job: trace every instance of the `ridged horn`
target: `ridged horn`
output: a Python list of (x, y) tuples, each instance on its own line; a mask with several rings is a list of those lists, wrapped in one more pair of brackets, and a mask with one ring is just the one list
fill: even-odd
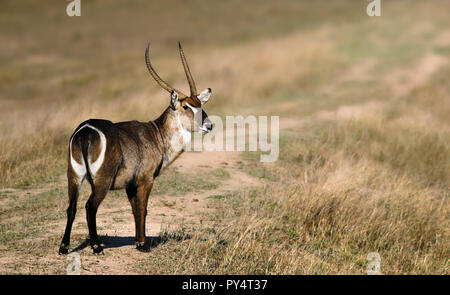
[(145, 59), (148, 70), (151, 75), (160, 86), (164, 89), (170, 93), (175, 90), (179, 95), (181, 97), (186, 97), (186, 95), (171, 86), (164, 81), (156, 72), (152, 66), (149, 57), (149, 51), (150, 43), (148, 43), (145, 53)]
[(178, 42), (179, 47), (180, 55), (184, 69), (186, 76), (187, 79), (189, 84), (191, 97), (195, 97), (197, 96), (197, 92), (194, 80), (191, 73), (185, 56), (180, 42)]

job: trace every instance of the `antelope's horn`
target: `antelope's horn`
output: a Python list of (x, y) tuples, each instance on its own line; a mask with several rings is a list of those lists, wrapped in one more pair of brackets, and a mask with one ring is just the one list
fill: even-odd
[(150, 43), (148, 43), (145, 53), (145, 59), (148, 70), (151, 75), (160, 86), (169, 92), (176, 91), (181, 97), (185, 97), (187, 96), (178, 90), (172, 87), (163, 80), (161, 79), (152, 66), (149, 57), (149, 49)]
[(196, 96), (197, 96), (197, 92), (194, 80), (191, 73), (185, 56), (180, 42), (178, 42), (179, 46), (180, 55), (184, 69), (186, 76), (187, 79), (189, 84), (191, 97)]

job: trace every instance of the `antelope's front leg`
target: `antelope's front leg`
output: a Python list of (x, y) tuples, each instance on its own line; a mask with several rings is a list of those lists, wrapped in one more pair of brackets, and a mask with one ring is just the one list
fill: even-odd
[(153, 184), (153, 180), (151, 181), (146, 181), (139, 185), (135, 188), (131, 188), (127, 189), (127, 192), (129, 199), (132, 208), (135, 221), (136, 235), (136, 247), (139, 251), (146, 252), (150, 252), (150, 245), (146, 242), (145, 227), (147, 211), (148, 200)]

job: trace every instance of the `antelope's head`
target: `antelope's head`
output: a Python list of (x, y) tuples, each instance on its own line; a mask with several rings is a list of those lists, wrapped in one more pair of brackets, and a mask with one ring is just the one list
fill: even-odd
[(212, 93), (210, 87), (198, 94), (193, 77), (192, 76), (180, 43), (179, 44), (179, 50), (181, 59), (190, 89), (190, 95), (188, 96), (184, 94), (180, 91), (172, 87), (163, 80), (161, 79), (152, 66), (149, 57), (149, 48), (150, 44), (147, 45), (145, 56), (146, 64), (149, 71), (152, 76), (161, 87), (171, 93), (170, 108), (174, 111), (182, 126), (186, 131), (210, 132), (212, 129), (212, 124), (202, 107), (209, 99)]

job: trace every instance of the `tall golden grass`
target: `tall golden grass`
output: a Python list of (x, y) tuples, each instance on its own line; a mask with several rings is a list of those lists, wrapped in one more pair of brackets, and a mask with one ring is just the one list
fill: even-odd
[[(397, 102), (366, 109), (361, 117), (348, 119), (330, 119), (301, 128), (302, 135), (289, 132), (282, 141), (280, 163), (274, 165), (258, 164), (258, 157), (249, 154), (250, 159), (255, 158), (249, 169), (262, 169), (261, 175), (272, 183), (261, 189), (233, 194), (214, 202), (218, 212), (213, 218), (215, 225), (207, 229), (208, 239), (202, 231), (182, 244), (184, 254), (169, 261), (168, 265), (153, 270), (155, 257), (141, 264), (148, 273), (182, 273), (331, 274), (365, 274), (368, 252), (378, 252), (381, 258), (381, 271), (385, 274), (444, 274), (449, 272), (449, 224), (450, 220), (449, 193), (450, 168), (449, 131), (435, 121), (442, 109), (450, 107), (445, 84), (441, 80), (450, 70), (448, 66), (433, 82), (411, 94), (409, 103)], [(417, 100), (423, 100), (423, 93), (440, 93), (432, 97), (436, 105), (416, 106)], [(415, 119), (429, 117), (434, 123)], [(155, 256), (165, 253), (161, 250)]]

